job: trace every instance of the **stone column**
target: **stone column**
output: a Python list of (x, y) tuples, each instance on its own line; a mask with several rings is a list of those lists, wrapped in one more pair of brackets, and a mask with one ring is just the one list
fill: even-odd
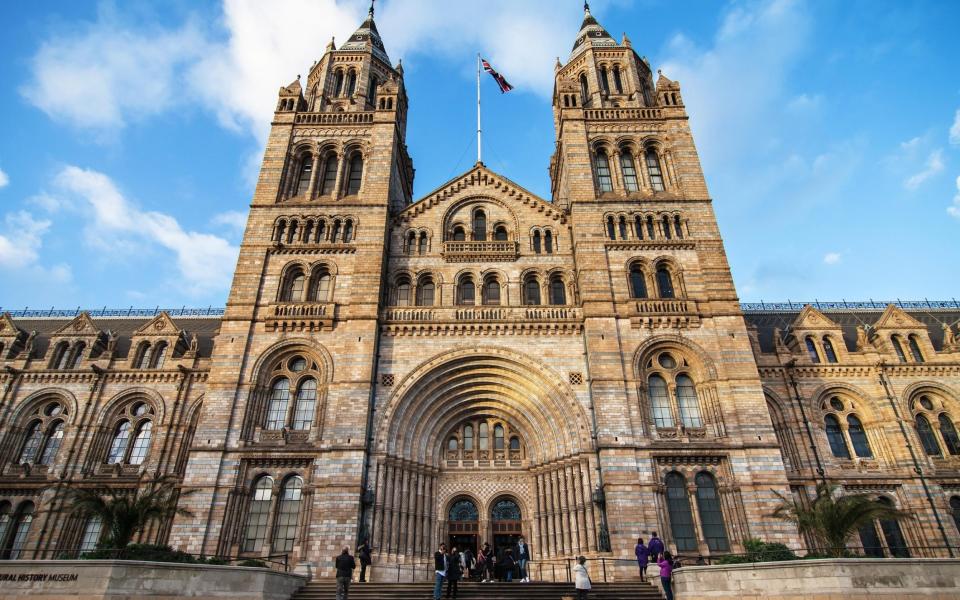
[(332, 201), (338, 200), (341, 196), (341, 187), (346, 169), (347, 158), (345, 154), (340, 156), (340, 159), (338, 163), (337, 172), (335, 180), (334, 188), (331, 194)]
[(592, 488), (590, 476), (590, 470), (591, 466), (589, 460), (581, 461), (580, 468), (581, 478), (585, 493), (584, 495), (586, 510), (588, 541), (590, 551), (596, 552), (598, 548), (596, 519), (592, 497)]
[(382, 547), (382, 534), (384, 526), (384, 502), (385, 496), (384, 483), (386, 466), (384, 461), (377, 462), (375, 497), (373, 530), (370, 537), (375, 551), (379, 553)]
[(571, 549), (574, 553), (579, 553), (581, 549), (581, 545), (579, 523), (577, 516), (577, 495), (575, 491), (576, 487), (574, 482), (574, 478), (571, 465), (567, 465), (564, 470), (568, 499), (570, 530), (571, 528), (571, 538), (572, 542)]
[(314, 153), (311, 176), (308, 187), (307, 198), (311, 200), (314, 198), (320, 165), (320, 157), (319, 153)]

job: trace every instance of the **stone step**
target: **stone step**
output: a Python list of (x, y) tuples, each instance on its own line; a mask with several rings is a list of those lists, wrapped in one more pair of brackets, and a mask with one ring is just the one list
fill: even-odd
[[(577, 597), (572, 583), (535, 582), (531, 583), (511, 582), (482, 583), (469, 582), (460, 584), (458, 599), (466, 600), (559, 600), (565, 596)], [(432, 600), (433, 583), (359, 583), (355, 582), (350, 585), (349, 600)], [(590, 600), (663, 600), (659, 589), (648, 583), (634, 582), (619, 582), (615, 583), (595, 583), (590, 593)], [(331, 580), (319, 580), (307, 584), (293, 596), (291, 600), (336, 600), (336, 582)], [(444, 585), (444, 598), (447, 589)]]

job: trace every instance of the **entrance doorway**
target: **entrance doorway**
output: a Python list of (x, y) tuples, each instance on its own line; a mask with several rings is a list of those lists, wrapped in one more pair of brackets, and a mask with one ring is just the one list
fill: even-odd
[(478, 551), (479, 525), (479, 512), (474, 502), (468, 499), (456, 500), (448, 512), (448, 549), (455, 547), (461, 552), (469, 548), (475, 557)]
[[(499, 564), (503, 564), (503, 558), (507, 550), (512, 551), (514, 560), (517, 560), (516, 551), (517, 542), (522, 535), (522, 524), (520, 508), (514, 500), (506, 498), (495, 501), (491, 510), (491, 522), (493, 537), (494, 552)], [(496, 577), (504, 578), (506, 574), (498, 572)], [(518, 575), (515, 568), (514, 576)]]

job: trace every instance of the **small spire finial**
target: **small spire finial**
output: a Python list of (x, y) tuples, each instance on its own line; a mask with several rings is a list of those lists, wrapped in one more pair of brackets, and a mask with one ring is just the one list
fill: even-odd
[(589, 2), (585, 0), (584, 5), (584, 9), (585, 13), (589, 14), (590, 12)]
[(298, 74), (297, 77), (298, 82), (301, 78), (301, 74)]
[(374, 17), (374, 8), (375, 0), (371, 0), (370, 7), (368, 13), (369, 17), (372, 18)]

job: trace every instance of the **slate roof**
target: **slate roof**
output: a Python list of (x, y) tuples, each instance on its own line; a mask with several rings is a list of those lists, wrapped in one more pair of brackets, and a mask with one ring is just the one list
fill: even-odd
[[(760, 345), (762, 352), (774, 352), (773, 329), (780, 328), (783, 332), (792, 324), (799, 314), (801, 310), (789, 311), (773, 310), (769, 311), (755, 310), (745, 310), (744, 316), (747, 323), (757, 326)], [(843, 337), (848, 351), (854, 351), (856, 340), (856, 326), (861, 325), (872, 325), (882, 316), (883, 310), (870, 309), (872, 310), (820, 310), (824, 315), (842, 328)], [(960, 309), (904, 309), (905, 312), (927, 326), (934, 348), (940, 351), (943, 347), (943, 323), (956, 324), (960, 319)]]
[[(184, 317), (172, 317), (173, 322), (176, 326), (186, 331), (187, 342), (196, 333), (198, 340), (198, 356), (206, 358), (211, 356), (214, 340), (220, 329), (221, 317), (188, 318)], [(146, 323), (154, 319), (150, 317), (124, 318), (113, 318), (93, 317), (94, 324), (102, 331), (112, 330), (118, 336), (116, 350), (118, 359), (127, 357), (130, 351), (132, 334)], [(38, 334), (34, 341), (34, 356), (45, 357), (50, 344), (51, 335), (66, 324), (71, 322), (73, 318), (14, 318), (13, 322), (22, 330), (29, 332), (36, 330)]]

